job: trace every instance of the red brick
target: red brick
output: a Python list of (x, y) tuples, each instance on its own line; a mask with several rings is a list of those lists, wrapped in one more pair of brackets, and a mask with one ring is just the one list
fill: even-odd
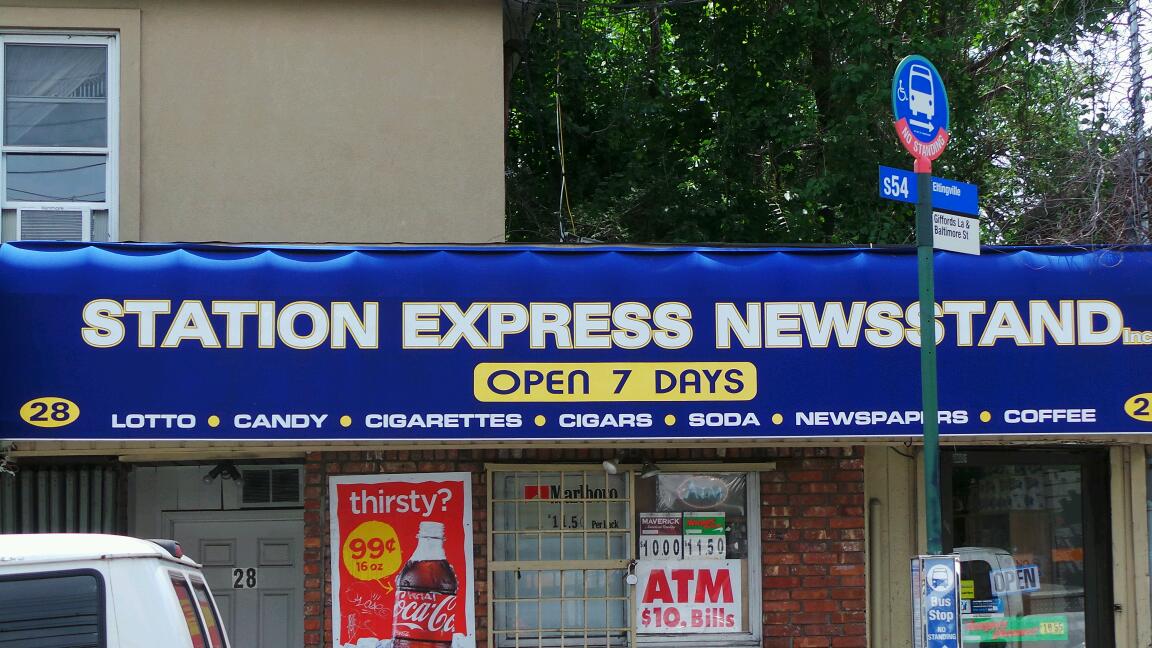
[[(792, 518), (792, 528), (808, 529), (819, 528), (826, 528), (830, 526), (836, 528), (837, 524), (840, 520), (836, 518)], [(862, 520), (859, 525), (862, 526)]]
[(762, 557), (764, 565), (781, 564), (795, 564), (800, 563), (801, 558), (800, 554), (794, 553), (780, 553), (776, 554), (764, 554)]
[(857, 528), (863, 528), (864, 524), (863, 516), (852, 516), (854, 517), (832, 518), (829, 522), (830, 527), (834, 529)]
[(849, 624), (842, 626), (843, 634), (851, 636), (859, 636), (861, 637), (866, 636), (867, 630), (866, 624), (862, 623), (857, 623), (855, 624)]
[[(821, 482), (827, 480), (827, 475), (824, 471), (812, 470), (800, 471), (791, 472), (788, 476), (789, 479), (795, 482)], [(841, 480), (845, 482), (850, 480)]]
[(822, 600), (827, 598), (828, 594), (824, 591), (816, 589), (806, 589), (800, 588), (792, 590), (791, 598), (795, 600)]
[(767, 576), (762, 579), (764, 588), (785, 589), (790, 589), (800, 587), (802, 580), (800, 577), (786, 576), (788, 577), (779, 577)]
[(848, 599), (859, 599), (863, 594), (855, 588), (837, 588), (829, 591), (828, 594), (830, 598), (839, 600)]
[(804, 579), (802, 586), (806, 588), (813, 588), (824, 593), (824, 597), (827, 598), (827, 593), (830, 588), (834, 588), (841, 587), (841, 579), (827, 576), (812, 576)]
[[(835, 612), (830, 615), (830, 622), (840, 624), (855, 623), (864, 623), (866, 620), (866, 613), (863, 611), (851, 611), (849, 612)], [(861, 591), (860, 596), (864, 595)]]
[(837, 602), (828, 600), (808, 600), (803, 602), (802, 609), (806, 612), (832, 612), (839, 611), (840, 607)]

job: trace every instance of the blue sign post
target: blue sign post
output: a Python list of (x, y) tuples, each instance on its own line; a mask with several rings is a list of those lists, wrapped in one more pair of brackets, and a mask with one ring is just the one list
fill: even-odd
[[(918, 54), (904, 58), (897, 67), (892, 83), (892, 102), (896, 130), (901, 143), (915, 158), (917, 200), (916, 206), (920, 332), (935, 331), (934, 256), (931, 169), (932, 161), (940, 155), (948, 142), (949, 104), (943, 81), (931, 62)], [(926, 516), (927, 544), (929, 552), (936, 554), (942, 553), (942, 531), (939, 480), (939, 436), (936, 343), (921, 343), (921, 382), (925, 468)]]
[(928, 555), (915, 557), (912, 562), (913, 598), (913, 644), (914, 648), (960, 648), (960, 622), (959, 559), (954, 555)]

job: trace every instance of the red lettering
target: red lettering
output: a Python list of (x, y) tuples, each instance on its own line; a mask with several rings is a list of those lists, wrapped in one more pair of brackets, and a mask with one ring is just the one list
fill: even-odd
[(671, 572), (671, 578), (677, 583), (676, 596), (676, 602), (687, 602), (689, 599), (689, 586), (692, 582), (694, 575), (693, 570), (683, 569), (673, 569)]
[(695, 595), (694, 602), (699, 603), (707, 602), (712, 603), (720, 602), (727, 603), (734, 602), (730, 571), (724, 570), (718, 570), (714, 581), (712, 572), (708, 570), (700, 570)]
[(650, 573), (646, 587), (642, 599), (643, 603), (661, 602), (670, 603), (675, 602), (671, 595), (671, 589), (664, 572), (660, 570), (655, 570)]

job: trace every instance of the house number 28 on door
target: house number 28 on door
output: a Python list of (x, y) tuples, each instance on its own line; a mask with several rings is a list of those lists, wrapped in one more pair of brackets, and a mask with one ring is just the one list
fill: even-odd
[(251, 567), (244, 568), (237, 567), (232, 569), (232, 585), (234, 589), (253, 589), (258, 587), (258, 577), (257, 568)]

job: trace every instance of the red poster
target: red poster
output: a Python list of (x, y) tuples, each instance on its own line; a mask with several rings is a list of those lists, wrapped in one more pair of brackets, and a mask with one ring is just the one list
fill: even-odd
[(332, 530), (333, 648), (471, 648), (475, 646), (471, 477), (470, 473), (426, 473), (414, 474), (346, 476), (329, 478), (329, 487)]

